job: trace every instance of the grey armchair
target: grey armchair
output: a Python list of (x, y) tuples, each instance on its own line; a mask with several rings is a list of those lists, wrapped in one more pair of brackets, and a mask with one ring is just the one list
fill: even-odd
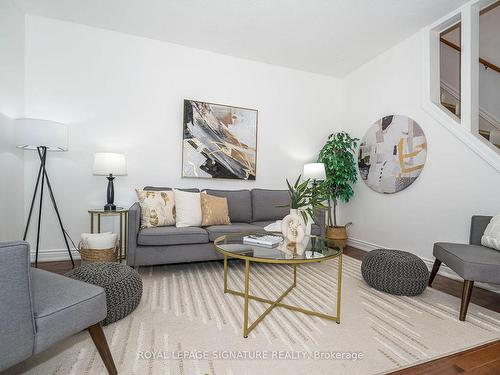
[(497, 284), (500, 283), (500, 251), (495, 250), (481, 245), (481, 238), (492, 216), (472, 216), (469, 244), (465, 244), (442, 242), (434, 243), (433, 254), (436, 258), (429, 279), (429, 286), (431, 286), (442, 262), (443, 262), (460, 276), (464, 279), (461, 305), (460, 309), (459, 320), (464, 321), (466, 317), (468, 307), (473, 289), (474, 281)]
[(99, 323), (106, 317), (106, 301), (104, 291), (101, 287), (96, 286), (38, 269), (30, 267), (30, 252), (28, 243), (20, 241), (0, 244), (0, 372), (46, 349), (61, 340), (85, 329), (89, 332), (110, 375), (117, 373), (105, 336)]

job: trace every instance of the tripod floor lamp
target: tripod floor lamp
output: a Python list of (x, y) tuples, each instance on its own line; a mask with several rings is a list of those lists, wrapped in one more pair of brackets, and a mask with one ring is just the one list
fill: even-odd
[(74, 262), (68, 241), (67, 234), (64, 228), (51, 184), (47, 173), (46, 166), (47, 153), (54, 151), (67, 151), (68, 139), (68, 134), (67, 127), (63, 124), (51, 121), (35, 119), (17, 119), (15, 124), (16, 134), (16, 144), (18, 148), (36, 151), (40, 160), (40, 165), (26, 225), (22, 240), (26, 240), (35, 203), (38, 191), (40, 190), (36, 243), (35, 267), (37, 267), (39, 251), (41, 222), (42, 218), (44, 194), (44, 187), (46, 186), (59, 223), (69, 256), (74, 268)]

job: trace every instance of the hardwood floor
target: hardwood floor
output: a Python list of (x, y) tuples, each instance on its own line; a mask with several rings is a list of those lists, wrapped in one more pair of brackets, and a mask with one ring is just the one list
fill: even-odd
[[(500, 340), (481, 346), (405, 369), (394, 372), (395, 375), (451, 375), (456, 374), (479, 375), (500, 374)], [(472, 295), (471, 302), (496, 312), (500, 312), (500, 295), (487, 290), (475, 287)], [(454, 296), (460, 298), (462, 291), (462, 284), (461, 282), (437, 275), (433, 283), (433, 288)], [(60, 274), (63, 274), (71, 269), (71, 263), (68, 261), (50, 262), (39, 263), (39, 268)], [(351, 247), (347, 247), (344, 251), (345, 254), (360, 260), (367, 254), (365, 251)], [(77, 267), (80, 261), (75, 261)]]

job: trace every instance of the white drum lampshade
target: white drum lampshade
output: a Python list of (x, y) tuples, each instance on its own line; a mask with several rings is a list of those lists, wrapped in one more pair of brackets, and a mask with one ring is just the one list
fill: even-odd
[(100, 176), (109, 176), (107, 175), (120, 176), (127, 175), (126, 159), (125, 155), (117, 153), (95, 153), (94, 157), (94, 161), (93, 174)]
[(15, 136), (16, 146), (19, 148), (31, 150), (35, 150), (39, 147), (46, 147), (48, 151), (68, 151), (68, 130), (66, 125), (56, 122), (47, 120), (24, 118), (15, 120)]
[(325, 168), (323, 163), (309, 163), (304, 165), (303, 170), (303, 179), (305, 180), (309, 179), (313, 181), (325, 180), (326, 176)]
[(35, 261), (35, 268), (38, 264), (39, 245), (41, 222), (43, 206), (43, 192), (45, 184), (51, 196), (51, 201), (58, 219), (59, 224), (66, 247), (73, 266), (74, 268), (74, 263), (67, 236), (68, 236), (63, 224), (51, 184), (50, 185), (47, 169), (47, 151), (68, 151), (68, 130), (66, 125), (57, 122), (46, 120), (26, 118), (15, 119), (15, 143), (18, 148), (38, 151), (40, 161), (40, 165), (30, 209), (24, 233), (23, 240), (26, 240), (35, 201), (37, 197), (37, 193), (39, 190), (39, 204), (38, 227), (36, 240)]

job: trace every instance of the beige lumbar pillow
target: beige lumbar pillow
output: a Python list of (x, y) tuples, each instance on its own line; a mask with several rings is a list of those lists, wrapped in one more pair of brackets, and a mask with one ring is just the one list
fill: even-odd
[(176, 221), (175, 218), (175, 206), (174, 193), (171, 191), (149, 191), (136, 189), (137, 194), (141, 208), (141, 228), (147, 228), (174, 225)]
[(201, 226), (202, 218), (200, 199), (200, 193), (196, 192), (186, 192), (179, 190), (174, 189), (174, 193), (176, 210), (176, 227), (180, 227)]
[(203, 192), (200, 196), (201, 203), (202, 217), (202, 226), (215, 225), (230, 224), (230, 220), (228, 210), (227, 198), (223, 197), (219, 197), (210, 195)]

